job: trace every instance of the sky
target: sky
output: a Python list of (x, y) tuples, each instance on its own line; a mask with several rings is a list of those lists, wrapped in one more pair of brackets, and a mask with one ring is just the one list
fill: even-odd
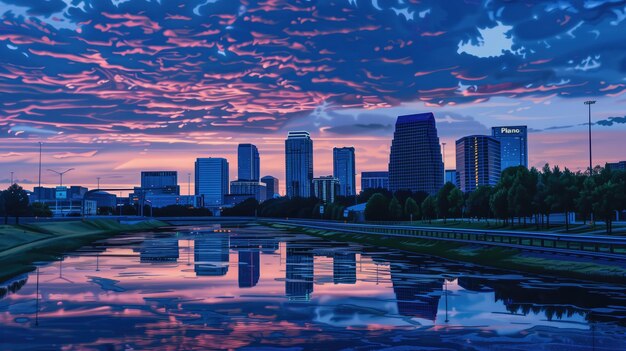
[(441, 143), (446, 143), (445, 167), (455, 168), (454, 140), (469, 134), (489, 134), (492, 126), (528, 125), (530, 166), (540, 167), (547, 163), (582, 171), (588, 163), (587, 107), (582, 102), (593, 99), (593, 164), (626, 160), (626, 1), (607, 0), (547, 1), (325, 0), (313, 1), (149, 0), (0, 0), (0, 187), (8, 186), (10, 174), (28, 190), (38, 183), (39, 142), (43, 142), (43, 185), (58, 185), (59, 177), (47, 170), (76, 168), (64, 177), (64, 184), (94, 187), (99, 176), (102, 187), (136, 186), (142, 170), (178, 170), (182, 194), (187, 192), (187, 176), (196, 157), (227, 157), (232, 181), (236, 178), (236, 152), (238, 143), (256, 143), (261, 154), (261, 173), (284, 179), (284, 140), (289, 130), (308, 130), (314, 139), (315, 176), (332, 174), (332, 147), (355, 146), (358, 171), (386, 170), (396, 116), (404, 114), (434, 112)]

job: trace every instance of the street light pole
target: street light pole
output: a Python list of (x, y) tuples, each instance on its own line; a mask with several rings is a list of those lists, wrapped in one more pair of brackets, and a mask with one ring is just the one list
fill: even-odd
[(100, 179), (102, 178), (98, 177), (97, 178), (97, 188), (99, 191), (100, 187)]
[(39, 142), (39, 157), (38, 176), (38, 187), (37, 200), (40, 201), (41, 193), (41, 182), (42, 162), (42, 142)]
[(11, 173), (10, 182), (11, 187), (13, 184), (14, 172), (12, 171), (11, 170), (10, 175)]
[(591, 105), (595, 104), (597, 102), (593, 100), (589, 100), (584, 102), (584, 104), (588, 105), (588, 125), (589, 145), (589, 171), (590, 177), (593, 173), (592, 154), (591, 129)]
[[(62, 172), (50, 169), (47, 170), (49, 171), (58, 174), (60, 177), (60, 188), (63, 184), (63, 175), (75, 169), (73, 167)], [(58, 211), (58, 199), (55, 193), (56, 206), (55, 210)], [(63, 217), (63, 213), (61, 210), (61, 214)], [(70, 203), (70, 208), (71, 206), (71, 201)]]

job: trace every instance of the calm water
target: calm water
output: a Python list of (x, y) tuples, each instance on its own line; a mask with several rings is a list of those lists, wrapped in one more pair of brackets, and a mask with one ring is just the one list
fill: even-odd
[(188, 228), (172, 232), (122, 235), (66, 255), (62, 261), (41, 264), (38, 270), (0, 284), (0, 344), (2, 349), (184, 350), (189, 349), (298, 350), (380, 350), (626, 350), (626, 292), (625, 287), (531, 277), (450, 262), (431, 257), (350, 244), (330, 242), (304, 235), (288, 234), (263, 227), (233, 228), (230, 233), (215, 233), (212, 227)]

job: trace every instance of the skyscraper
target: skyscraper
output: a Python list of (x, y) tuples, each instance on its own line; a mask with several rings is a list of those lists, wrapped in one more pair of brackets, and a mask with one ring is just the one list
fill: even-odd
[(311, 197), (313, 173), (313, 143), (308, 132), (302, 131), (289, 132), (285, 142), (286, 172), (286, 185), (288, 197)]
[(399, 116), (396, 122), (394, 137), (391, 148), (389, 167), (389, 187), (392, 192), (403, 189), (415, 192), (425, 192), (433, 195), (442, 187), (444, 178), (442, 156), (433, 113), (418, 114)]
[(339, 180), (339, 184), (340, 186), (338, 195), (347, 196), (351, 196), (356, 194), (355, 165), (355, 151), (354, 147), (343, 147), (339, 148), (335, 147), (333, 150), (333, 176)]
[(267, 196), (266, 194), (266, 199), (271, 199), (275, 197), (273, 196), (279, 195), (279, 181), (277, 178), (268, 175), (261, 178), (261, 182), (265, 184), (266, 186)]
[(229, 176), (229, 166), (227, 160), (223, 158), (198, 158), (195, 163), (195, 194), (201, 196), (205, 207), (222, 205), (224, 200), (224, 195), (228, 194)]
[(500, 142), (501, 154), (501, 170), (521, 165), (528, 168), (527, 126), (501, 126), (501, 127), (492, 127), (492, 136)]
[(260, 160), (258, 150), (256, 146), (252, 144), (238, 144), (238, 180), (255, 181), (259, 181), (260, 173)]
[(460, 189), (464, 192), (474, 191), (477, 187), (485, 185), (495, 185), (500, 178), (501, 169), (500, 164), (501, 160), (500, 149), (500, 142), (493, 137), (480, 135), (475, 135), (462, 138), (456, 141), (456, 162), (457, 184)]
[(374, 189), (378, 188), (389, 189), (389, 171), (374, 171), (372, 172), (361, 172), (361, 191), (364, 191), (368, 189)]

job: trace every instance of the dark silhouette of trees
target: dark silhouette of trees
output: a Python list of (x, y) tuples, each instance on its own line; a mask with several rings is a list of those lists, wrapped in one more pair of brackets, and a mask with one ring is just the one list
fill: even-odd
[(365, 209), (365, 216), (366, 220), (377, 221), (389, 220), (389, 201), (384, 195), (380, 193), (376, 193), (370, 197), (366, 204)]
[(2, 197), (4, 204), (4, 208), (5, 224), (9, 223), (8, 222), (8, 217), (11, 216), (15, 218), (16, 224), (19, 224), (19, 217), (24, 216), (28, 214), (29, 206), (29, 200), (27, 192), (20, 186), (16, 184), (13, 184), (7, 189), (3, 191)]

